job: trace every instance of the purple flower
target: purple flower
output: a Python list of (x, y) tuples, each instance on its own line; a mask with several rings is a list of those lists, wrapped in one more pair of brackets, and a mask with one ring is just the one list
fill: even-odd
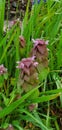
[(48, 41), (46, 41), (39, 39), (35, 39), (37, 40), (32, 39), (32, 40), (34, 44), (34, 50), (36, 50), (40, 52), (38, 53), (44, 54), (46, 50), (46, 46), (48, 43)]
[(0, 66), (0, 75), (1, 75), (7, 72), (7, 68), (5, 68), (3, 64), (1, 65)]
[(28, 58), (24, 58), (20, 61), (16, 63), (18, 63), (18, 66), (15, 68), (18, 68), (24, 71), (22, 72), (28, 75), (30, 75), (31, 72), (30, 71), (31, 67), (35, 67), (39, 64), (33, 60), (35, 60), (35, 56)]
[(24, 48), (26, 43), (26, 42), (23, 36), (19, 36), (20, 44), (22, 48)]
[[(22, 84), (23, 89), (26, 92), (32, 89), (32, 88), (35, 87), (36, 84), (38, 83), (38, 74), (37, 74), (36, 68), (37, 68), (38, 62), (35, 61), (35, 56), (32, 57), (29, 57), (29, 58), (24, 58), (21, 61), (17, 62), (19, 64), (15, 67), (21, 69), (20, 78)], [(30, 84), (30, 85), (29, 84)], [(30, 87), (29, 87), (30, 86)]]
[(31, 52), (31, 56), (35, 55), (34, 56), (36, 57), (36, 62), (37, 60), (40, 64), (44, 64), (42, 65), (47, 67), (48, 65), (48, 53), (47, 46), (46, 46), (48, 43), (48, 41), (46, 41), (39, 39), (35, 39), (37, 40), (32, 39), (33, 44), (34, 42), (34, 47)]
[(32, 39), (33, 43), (38, 44), (36, 45), (41, 44), (46, 44), (47, 46), (48, 42), (49, 41), (44, 42), (46, 41), (39, 39), (35, 39), (37, 40)]
[(22, 76), (23, 74), (26, 78), (25, 74), (29, 76), (30, 75), (33, 73), (33, 69), (35, 69), (35, 68), (38, 64), (38, 62), (35, 62), (35, 56), (28, 58), (24, 58), (20, 61), (16, 63), (18, 63), (18, 66), (15, 67), (18, 68), (22, 70)]

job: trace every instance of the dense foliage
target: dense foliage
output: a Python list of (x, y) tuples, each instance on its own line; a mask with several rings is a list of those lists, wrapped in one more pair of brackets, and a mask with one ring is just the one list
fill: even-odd
[(62, 0), (47, 0), (45, 1), (41, 0), (36, 3), (34, 2), (32, 5), (31, 11), (29, 11), (29, 6), (30, 0), (28, 1), (26, 10), (25, 15), (21, 23), (20, 19), (15, 19), (14, 21), (10, 21), (10, 26), (7, 18), (5, 29), (4, 27), (5, 19), (4, 21), (5, 11), (5, 0), (0, 0), (0, 129), (3, 130), (34, 130), (61, 130), (62, 126), (62, 73)]

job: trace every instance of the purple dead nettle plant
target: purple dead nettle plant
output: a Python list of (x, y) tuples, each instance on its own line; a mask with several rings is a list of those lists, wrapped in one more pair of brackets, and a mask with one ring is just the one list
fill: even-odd
[(35, 39), (37, 40), (32, 39), (32, 41), (34, 44), (34, 46), (31, 52), (31, 56), (32, 55), (36, 56), (36, 61), (40, 64), (42, 64), (42, 67), (48, 67), (48, 51), (47, 47), (48, 41), (46, 41), (39, 39)]
[[(21, 86), (23, 90), (23, 92), (27, 92), (31, 90), (38, 85), (40, 81), (39, 80), (39, 72), (42, 74), (41, 72), (44, 71), (45, 68), (48, 68), (48, 52), (47, 47), (48, 41), (46, 41), (39, 39), (35, 39), (37, 40), (32, 39), (33, 43), (34, 43), (34, 47), (32, 49), (30, 55), (29, 53), (30, 57), (28, 58), (24, 58), (20, 61), (16, 63), (18, 64), (16, 68), (20, 69), (21, 70), (19, 79), (20, 79), (19, 81), (21, 82)], [(29, 105), (29, 109), (31, 112), (34, 108), (35, 106), (36, 108), (37, 104), (33, 104)], [(39, 96), (39, 90), (37, 90), (35, 96), (34, 96), (35, 98)], [(25, 39), (21, 38), (21, 42), (22, 44), (20, 45), (24, 45), (23, 42), (24, 44), (24, 40)], [(39, 70), (41, 71), (38, 71)]]
[(20, 45), (23, 49), (25, 46), (26, 42), (24, 37), (23, 36), (19, 36)]
[[(28, 58), (23, 58), (21, 61), (17, 62), (18, 64), (17, 68), (21, 69), (20, 77), (21, 85), (24, 91), (26, 92), (32, 89), (34, 87), (32, 86), (37, 86), (37, 83), (39, 83), (38, 75), (38, 71), (36, 70), (39, 70), (39, 67), (41, 71), (42, 70), (45, 68), (48, 68), (48, 52), (47, 47), (48, 41), (46, 41), (39, 39), (35, 39), (37, 40), (32, 39), (32, 40), (34, 44), (34, 46), (30, 54), (30, 57)], [(21, 45), (21, 46), (25, 46), (24, 43), (25, 45), (25, 41), (23, 37), (20, 37)], [(36, 62), (35, 60), (36, 58)]]
[(0, 66), (0, 75), (2, 75), (6, 73), (7, 72), (7, 68), (5, 68), (3, 64), (1, 65)]
[(26, 45), (26, 41), (24, 37), (25, 36), (19, 36), (19, 38), (20, 46), (19, 44), (20, 48), (19, 46), (20, 54), (21, 58), (25, 57), (25, 51)]
[(20, 79), (22, 84), (23, 91), (27, 92), (36, 86), (38, 82), (38, 74), (36, 70), (36, 68), (38, 64), (39, 63), (35, 61), (35, 56), (32, 56), (34, 57), (24, 58), (20, 61), (16, 63), (18, 64), (17, 68), (21, 69)]
[[(27, 92), (31, 90), (39, 84), (38, 75), (36, 68), (37, 68), (38, 62), (35, 61), (35, 56), (33, 56), (28, 58), (24, 58), (20, 61), (16, 63), (19, 65), (15, 68), (21, 69), (20, 78), (19, 82), (20, 80), (21, 82), (22, 91), (26, 93)], [(33, 108), (37, 108), (38, 105), (36, 104), (30, 104), (28, 108), (29, 108), (30, 111), (33, 111), (35, 109)], [(39, 96), (39, 90), (35, 90), (37, 91), (31, 96), (30, 95), (30, 99), (34, 97), (35, 95), (35, 98)]]

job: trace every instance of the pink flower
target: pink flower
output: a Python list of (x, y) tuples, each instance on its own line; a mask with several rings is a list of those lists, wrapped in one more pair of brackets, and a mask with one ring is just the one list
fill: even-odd
[(32, 40), (34, 44), (34, 51), (36, 48), (38, 52), (39, 51), (42, 55), (44, 53), (46, 49), (46, 45), (48, 44), (48, 41), (46, 41), (39, 39), (35, 39), (37, 40), (32, 39)]
[(38, 64), (38, 62), (33, 61), (35, 60), (35, 56), (28, 58), (23, 58), (21, 61), (17, 62), (18, 64), (17, 68), (24, 70), (26, 72), (27, 70), (27, 75), (29, 73), (27, 69), (31, 67), (32, 66), (36, 67)]
[[(26, 82), (24, 81), (33, 83), (32, 80), (38, 80), (37, 79), (37, 75), (36, 68), (38, 64), (39, 63), (35, 61), (35, 56), (27, 58), (24, 58), (20, 61), (16, 63), (19, 65), (15, 67), (21, 69), (21, 77), (19, 77), (23, 80), (24, 84)], [(36, 81), (34, 81), (34, 82), (35, 82)]]
[(37, 40), (32, 39), (33, 43), (38, 44), (46, 44), (47, 46), (48, 42), (49, 41), (45, 41), (40, 39), (35, 39)]
[(1, 65), (0, 66), (0, 75), (1, 75), (7, 72), (7, 68), (5, 68), (3, 64)]
[(48, 51), (47, 47), (48, 41), (46, 41), (39, 39), (35, 39), (37, 40), (32, 39), (32, 41), (34, 44), (34, 46), (32, 50), (31, 51), (31, 56), (35, 55), (36, 57), (36, 61), (38, 61), (41, 65), (42, 63), (44, 67), (47, 67), (48, 65)]

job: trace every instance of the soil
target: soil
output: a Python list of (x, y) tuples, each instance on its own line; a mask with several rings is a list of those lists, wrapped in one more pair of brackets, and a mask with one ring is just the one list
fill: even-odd
[[(9, 18), (7, 19), (12, 20), (17, 18), (20, 18), (22, 20), (24, 16), (26, 9), (28, 0), (10, 0), (10, 2), (7, 1), (9, 0), (6, 0), (5, 9), (5, 19)], [(31, 9), (32, 3), (31, 1), (30, 4), (29, 11)]]

